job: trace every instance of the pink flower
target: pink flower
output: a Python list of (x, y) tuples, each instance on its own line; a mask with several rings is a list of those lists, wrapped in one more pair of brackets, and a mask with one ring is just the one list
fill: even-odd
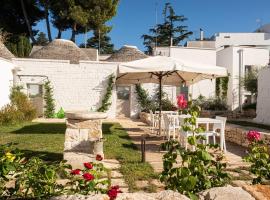
[(260, 140), (261, 137), (259, 132), (254, 130), (250, 130), (247, 134), (247, 138), (249, 141), (250, 142), (256, 141)]
[(183, 94), (181, 94), (177, 96), (177, 104), (180, 109), (185, 109), (187, 106), (187, 100), (185, 99), (185, 95)]

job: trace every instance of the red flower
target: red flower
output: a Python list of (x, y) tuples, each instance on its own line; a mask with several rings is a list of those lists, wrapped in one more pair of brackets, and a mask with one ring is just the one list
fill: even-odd
[(260, 140), (260, 133), (258, 131), (252, 130), (254, 131), (249, 131), (247, 134), (247, 138), (249, 141), (250, 142), (256, 141)]
[(187, 100), (185, 100), (185, 95), (183, 94), (181, 94), (177, 96), (177, 104), (180, 109), (185, 109), (187, 106)]
[(117, 194), (122, 192), (123, 191), (119, 190), (119, 186), (118, 185), (116, 186), (112, 186), (108, 192), (107, 191), (107, 195), (111, 198), (109, 199), (112, 200), (116, 199), (117, 195)]
[(73, 175), (79, 175), (81, 171), (80, 169), (74, 169), (76, 170), (72, 170), (71, 173)]
[(85, 168), (90, 169), (94, 168), (92, 167), (94, 166), (90, 163), (84, 163)]
[(83, 177), (86, 181), (90, 181), (94, 179), (94, 176), (92, 174), (88, 173), (84, 173), (83, 176)]
[(99, 154), (96, 155), (96, 160), (98, 161), (102, 161), (103, 159), (103, 157)]

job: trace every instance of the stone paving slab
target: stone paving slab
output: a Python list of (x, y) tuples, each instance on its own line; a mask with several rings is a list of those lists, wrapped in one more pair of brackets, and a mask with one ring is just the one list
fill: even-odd
[[(153, 167), (156, 172), (161, 172), (163, 168), (162, 157), (164, 153), (160, 151), (160, 144), (166, 141), (163, 136), (159, 136), (154, 133), (151, 133), (149, 127), (144, 123), (138, 120), (134, 120), (129, 118), (125, 118), (121, 119), (118, 119), (113, 121), (121, 124), (121, 125), (127, 132), (131, 138), (133, 142), (137, 145), (138, 149), (140, 149), (141, 140), (141, 136), (144, 134), (148, 134), (149, 136), (146, 140), (146, 161), (150, 163)], [(248, 163), (243, 162), (242, 156), (243, 157), (246, 153), (246, 149), (240, 146), (233, 143), (227, 142), (227, 151), (225, 155), (225, 157), (228, 163), (228, 167), (229, 169), (233, 169), (238, 168), (242, 166), (248, 166)]]

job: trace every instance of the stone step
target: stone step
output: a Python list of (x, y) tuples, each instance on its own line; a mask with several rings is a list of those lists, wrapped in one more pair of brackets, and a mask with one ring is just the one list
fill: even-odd
[(111, 177), (112, 179), (119, 178), (123, 178), (123, 175), (118, 171), (111, 171)]
[(124, 179), (111, 179), (111, 184), (113, 185), (117, 185), (121, 188), (124, 187), (122, 188), (127, 187), (129, 186), (125, 183)]

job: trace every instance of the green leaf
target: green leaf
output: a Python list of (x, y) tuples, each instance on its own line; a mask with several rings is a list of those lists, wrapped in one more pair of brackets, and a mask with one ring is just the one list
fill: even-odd
[(199, 200), (198, 196), (197, 196), (194, 194), (190, 192), (189, 191), (188, 195), (191, 200)]

